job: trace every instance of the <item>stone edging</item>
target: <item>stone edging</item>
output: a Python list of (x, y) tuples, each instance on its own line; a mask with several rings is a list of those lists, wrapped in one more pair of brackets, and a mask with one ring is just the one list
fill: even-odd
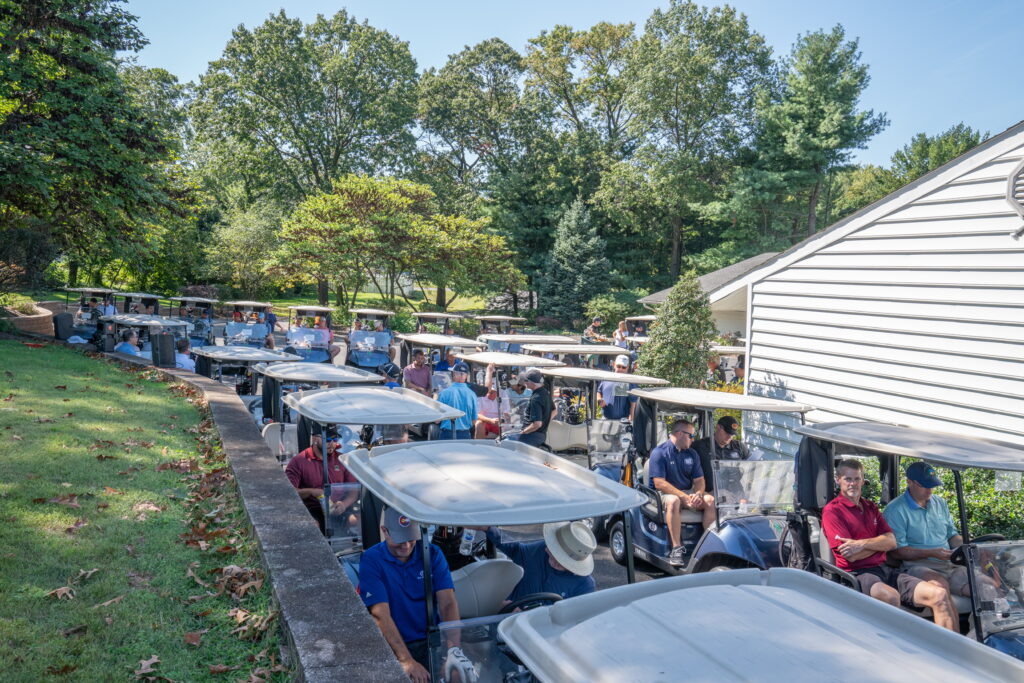
[[(201, 391), (206, 399), (259, 546), (262, 559), (277, 603), (299, 681), (408, 681), (407, 677), (296, 493), (261, 436), (251, 415), (232, 388), (195, 373), (179, 370), (154, 368), (169, 379), (184, 382)], [(107, 357), (127, 365), (152, 367), (140, 358), (118, 353), (107, 353)]]
[(32, 302), (36, 313), (32, 315), (19, 315), (6, 318), (19, 332), (50, 336), (51, 338), (54, 332), (53, 321), (53, 312)]

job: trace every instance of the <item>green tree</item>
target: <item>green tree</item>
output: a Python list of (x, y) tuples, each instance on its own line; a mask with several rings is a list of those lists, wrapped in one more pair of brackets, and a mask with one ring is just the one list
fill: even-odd
[(582, 318), (584, 304), (596, 295), (606, 291), (610, 265), (604, 254), (605, 245), (591, 221), (591, 215), (582, 198), (577, 198), (565, 212), (557, 226), (548, 269), (542, 288), (542, 309), (548, 316), (558, 318), (568, 325)]
[[(282, 214), (279, 206), (269, 201), (253, 203), (244, 209), (236, 208), (228, 211), (214, 228), (212, 236), (206, 248), (207, 273), (214, 281), (226, 283), (242, 296), (254, 298), (267, 294), (275, 283), (270, 276), (275, 263), (273, 258), (274, 248), (280, 238)], [(310, 260), (310, 267), (316, 267), (317, 260)]]
[(819, 31), (799, 36), (788, 60), (781, 95), (774, 101), (762, 103), (761, 148), (769, 169), (787, 174), (789, 190), (805, 193), (806, 234), (813, 235), (817, 230), (819, 200), (829, 174), (848, 161), (852, 150), (864, 148), (869, 139), (885, 128), (888, 122), (884, 114), (858, 109), (860, 95), (869, 83), (868, 66), (862, 63), (857, 40), (847, 41), (842, 27), (838, 25), (828, 32)]
[(698, 387), (707, 374), (707, 361), (711, 353), (711, 341), (716, 333), (707, 295), (700, 286), (695, 273), (691, 271), (683, 274), (658, 311), (659, 319), (649, 328), (649, 340), (639, 358), (638, 372), (668, 380), (673, 386), (686, 387)]
[(891, 161), (891, 170), (899, 185), (904, 185), (952, 160), (979, 145), (989, 135), (975, 130), (961, 122), (934, 136), (930, 136), (925, 133), (919, 133), (905, 146), (893, 154)]

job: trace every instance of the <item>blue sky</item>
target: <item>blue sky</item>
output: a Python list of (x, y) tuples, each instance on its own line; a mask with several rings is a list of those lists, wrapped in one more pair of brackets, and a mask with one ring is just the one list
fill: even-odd
[[(861, 106), (888, 113), (891, 125), (855, 157), (859, 161), (883, 164), (917, 132), (937, 133), (960, 121), (993, 135), (1024, 119), (1024, 100), (1019, 85), (1021, 30), (1020, 0), (945, 1), (901, 0), (817, 0), (739, 0), (729, 3), (747, 15), (753, 29), (763, 34), (777, 54), (788, 54), (797, 34), (842, 24), (850, 37), (859, 38), (863, 61), (870, 65), (871, 82), (863, 97)], [(168, 69), (183, 81), (195, 80), (219, 56), (236, 25), (255, 26), (283, 7), (288, 15), (311, 21), (317, 13), (332, 14), (343, 6), (349, 13), (407, 41), (421, 69), (444, 64), (448, 55), (488, 38), (499, 37), (521, 51), (528, 39), (559, 23), (585, 29), (600, 21), (643, 23), (653, 9), (669, 3), (646, 0), (517, 0), (513, 2), (439, 0), (414, 2), (402, 0), (355, 0), (342, 4), (320, 0), (204, 0), (132, 0), (127, 4), (150, 43), (139, 55), (141, 65)]]

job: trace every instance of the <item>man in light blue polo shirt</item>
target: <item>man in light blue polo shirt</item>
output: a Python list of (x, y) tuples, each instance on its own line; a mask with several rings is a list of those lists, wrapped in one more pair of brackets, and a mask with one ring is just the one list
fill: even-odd
[[(942, 484), (933, 466), (925, 462), (914, 462), (906, 468), (906, 491), (887, 505), (883, 514), (895, 536), (897, 547), (889, 553), (891, 557), (903, 561), (907, 573), (927, 581), (938, 583), (947, 589), (951, 595), (970, 596), (967, 567), (952, 564), (950, 560), (953, 550), (964, 542), (954, 522), (947, 504), (941, 497), (933, 494), (933, 489)], [(995, 588), (985, 576), (975, 576), (984, 599), (993, 599), (985, 596)]]
[[(381, 529), (384, 541), (367, 549), (361, 559), (358, 592), (410, 680), (425, 683), (430, 680), (424, 583), (423, 547), (419, 525), (393, 509), (383, 510)], [(459, 611), (447, 562), (439, 546), (429, 544), (432, 587), (436, 598), (434, 622), (459, 620)], [(465, 658), (460, 649), (459, 630), (446, 631), (449, 647), (448, 658)]]
[(468, 365), (460, 361), (452, 367), (452, 379), (453, 383), (438, 394), (437, 400), (441, 403), (462, 411), (464, 415), (455, 421), (455, 432), (453, 436), (450, 421), (446, 421), (440, 425), (440, 439), (471, 439), (473, 427), (477, 417), (477, 397), (475, 393), (466, 383), (470, 374)]

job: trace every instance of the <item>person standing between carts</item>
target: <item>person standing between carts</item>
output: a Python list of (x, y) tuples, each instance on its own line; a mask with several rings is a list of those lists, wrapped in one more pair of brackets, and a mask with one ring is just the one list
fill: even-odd
[(190, 351), (190, 340), (186, 337), (176, 341), (175, 368), (195, 372), (195, 360), (191, 358)]
[[(421, 532), (418, 524), (389, 507), (383, 511), (381, 529), (384, 540), (366, 550), (360, 561), (358, 593), (410, 680), (416, 683), (426, 683), (430, 681), (424, 577), (423, 547), (428, 548), (431, 571), (431, 583), (435, 598), (434, 623), (458, 621), (460, 617), (449, 567), (441, 549), (433, 544), (420, 543)], [(471, 670), (471, 665), (460, 649), (460, 630), (446, 630), (449, 663), (454, 660), (460, 664), (469, 664), (469, 669), (459, 666), (462, 671)]]
[(596, 341), (602, 338), (599, 328), (603, 323), (603, 319), (600, 317), (594, 317), (591, 324), (584, 331), (582, 336), (587, 339)]
[(440, 392), (437, 397), (438, 402), (445, 404), (465, 413), (455, 421), (455, 430), (452, 434), (451, 421), (445, 421), (440, 425), (439, 434), (439, 439), (473, 439), (473, 430), (477, 415), (477, 396), (467, 384), (470, 372), (467, 364), (460, 361), (452, 367), (452, 384)]
[[(616, 420), (627, 418), (632, 422), (637, 398), (629, 394), (630, 389), (636, 388), (637, 385), (620, 382), (604, 381), (598, 385), (598, 401), (602, 409), (602, 414), (605, 419)], [(626, 354), (616, 356), (614, 366), (614, 372), (624, 374), (629, 372), (630, 360)]]
[(554, 413), (554, 405), (549, 390), (544, 386), (542, 373), (536, 367), (531, 367), (520, 373), (519, 381), (531, 391), (527, 408), (525, 428), (518, 434), (509, 437), (532, 446), (542, 446), (546, 440), (546, 434), (548, 426)]
[(682, 564), (685, 550), (681, 542), (681, 509), (702, 510), (702, 522), (705, 529), (714, 524), (715, 520), (714, 498), (706, 492), (705, 479), (698, 454), (692, 447), (695, 434), (695, 424), (686, 420), (677, 420), (673, 423), (668, 439), (651, 451), (648, 466), (648, 478), (654, 488), (661, 493), (665, 512), (665, 519), (672, 547), (668, 560), (674, 564)]
[(851, 457), (837, 462), (835, 478), (840, 494), (827, 503), (822, 510), (822, 531), (826, 536), (838, 568), (851, 573), (857, 578), (861, 592), (879, 600), (898, 607), (901, 603), (907, 606), (932, 608), (935, 625), (958, 631), (957, 617), (947, 590), (937, 583), (926, 581), (888, 566), (885, 562), (887, 552), (896, 548), (896, 540), (892, 530), (874, 502), (862, 496), (864, 481), (862, 462)]

